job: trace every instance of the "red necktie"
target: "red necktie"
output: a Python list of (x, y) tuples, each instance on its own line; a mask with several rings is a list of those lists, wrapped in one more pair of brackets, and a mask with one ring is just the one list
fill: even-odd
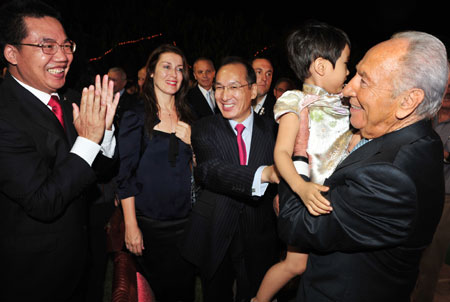
[(245, 127), (243, 124), (238, 124), (234, 127), (237, 131), (237, 140), (239, 152), (240, 165), (246, 165), (247, 156), (246, 152), (246, 148), (245, 143), (242, 137), (242, 133)]
[(57, 96), (53, 95), (52, 95), (50, 100), (48, 104), (52, 109), (53, 112), (56, 116), (60, 122), (63, 127), (64, 128), (65, 128), (64, 125), (63, 115), (61, 106), (59, 102), (59, 98)]

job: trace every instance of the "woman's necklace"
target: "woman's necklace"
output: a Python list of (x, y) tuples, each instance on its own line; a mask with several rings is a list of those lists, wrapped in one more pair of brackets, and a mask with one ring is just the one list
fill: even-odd
[(175, 125), (178, 120), (176, 113), (174, 110), (175, 109), (169, 109), (161, 108), (160, 111), (160, 118), (161, 122), (158, 126), (162, 132), (163, 130), (164, 132), (164, 124), (166, 124), (167, 118), (164, 117), (167, 116), (170, 122), (170, 128), (165, 130), (168, 132), (174, 133), (175, 131), (174, 122), (173, 124), (173, 119), (175, 119)]

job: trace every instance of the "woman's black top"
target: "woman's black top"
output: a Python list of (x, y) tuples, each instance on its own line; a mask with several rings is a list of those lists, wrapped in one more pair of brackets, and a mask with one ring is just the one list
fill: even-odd
[(145, 113), (143, 104), (139, 103), (124, 114), (121, 120), (119, 133), (117, 140), (120, 162), (120, 167), (117, 179), (119, 199), (135, 196), (136, 211), (150, 218), (158, 220), (167, 220), (183, 218), (187, 216), (191, 208), (191, 175), (190, 164), (192, 157), (192, 152), (190, 146), (184, 143), (173, 134), (155, 130), (149, 136), (145, 128)]

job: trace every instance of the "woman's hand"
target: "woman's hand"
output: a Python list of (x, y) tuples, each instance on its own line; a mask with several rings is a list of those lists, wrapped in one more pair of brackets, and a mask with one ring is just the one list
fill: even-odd
[(188, 145), (192, 144), (191, 143), (191, 127), (187, 123), (180, 121), (178, 121), (175, 131), (175, 135), (181, 140)]
[(141, 256), (144, 249), (143, 237), (141, 231), (137, 225), (133, 225), (131, 226), (125, 226), (125, 243), (128, 250), (132, 253), (138, 256)]

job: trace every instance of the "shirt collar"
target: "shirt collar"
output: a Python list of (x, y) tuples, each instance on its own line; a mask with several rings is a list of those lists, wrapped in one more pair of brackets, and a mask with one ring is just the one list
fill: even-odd
[(212, 90), (212, 88), (211, 88), (208, 90), (207, 90), (201, 86), (199, 84), (198, 87), (205, 97), (207, 96), (205, 95), (209, 92), (211, 92), (210, 96), (211, 94), (211, 96), (213, 95)]
[[(247, 134), (248, 133), (251, 133), (252, 131), (253, 126), (254, 114), (253, 108), (251, 108), (251, 114), (242, 122), (240, 123), (244, 125), (246, 130), (248, 130)], [(236, 134), (237, 132), (235, 128), (235, 126), (239, 123), (235, 121), (230, 119), (229, 122), (233, 130), (234, 130)]]
[(56, 93), (49, 94), (41, 91), (22, 82), (13, 76), (11, 75), (13, 79), (14, 79), (23, 87), (31, 93), (43, 103), (46, 105), (48, 105), (49, 100), (52, 95), (56, 95), (59, 99), (59, 95)]

